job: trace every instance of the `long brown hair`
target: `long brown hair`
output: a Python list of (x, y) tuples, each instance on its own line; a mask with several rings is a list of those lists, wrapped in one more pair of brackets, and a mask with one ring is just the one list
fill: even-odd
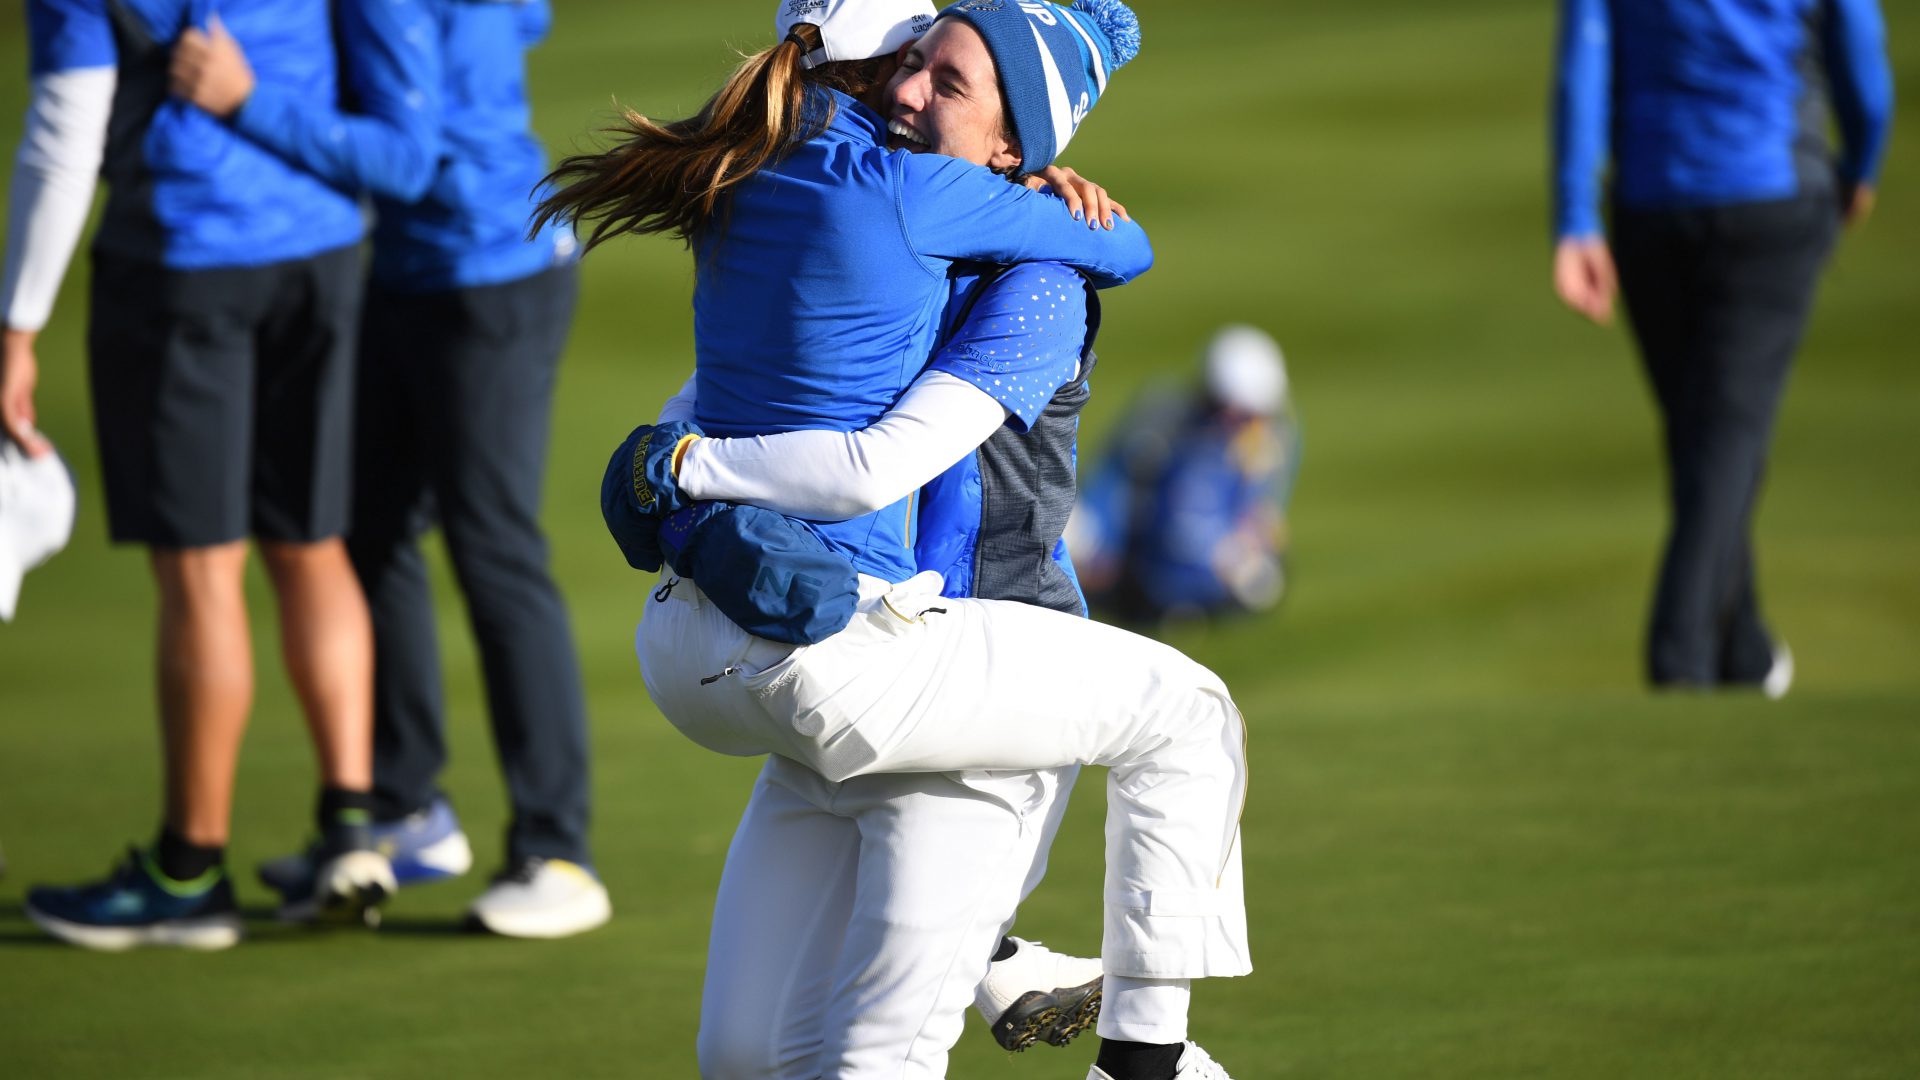
[(614, 139), (604, 150), (565, 157), (542, 183), (549, 191), (533, 214), (531, 234), (555, 220), (594, 223), (584, 242), (587, 250), (619, 234), (668, 233), (688, 243), (713, 221), (724, 196), (748, 178), (824, 128), (831, 121), (832, 111), (806, 108), (805, 89), (810, 84), (831, 87), (856, 98), (869, 98), (893, 72), (892, 56), (803, 67), (802, 57), (822, 45), (818, 27), (800, 23), (782, 43), (747, 57), (693, 118), (662, 123), (625, 108), (617, 124), (603, 131)]

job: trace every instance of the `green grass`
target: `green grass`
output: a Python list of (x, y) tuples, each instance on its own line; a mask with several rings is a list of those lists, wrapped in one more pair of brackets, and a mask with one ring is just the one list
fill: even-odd
[[(1638, 685), (1639, 632), (1663, 518), (1654, 421), (1626, 340), (1558, 311), (1548, 289), (1543, 137), (1551, 5), (1492, 1), (1260, 4), (1144, 3), (1148, 47), (1069, 155), (1124, 199), (1156, 237), (1159, 268), (1110, 300), (1087, 442), (1097, 446), (1136, 386), (1183, 365), (1216, 322), (1243, 318), (1269, 326), (1286, 345), (1309, 438), (1295, 512), (1297, 589), (1277, 616), (1175, 635), (1233, 685), (1253, 727), (1255, 783), (1245, 831), (1257, 974), (1198, 990), (1195, 1032), (1242, 1078), (1914, 1077), (1920, 1070), (1920, 459), (1910, 412), (1920, 396), (1913, 253), (1920, 248), (1920, 109), (1906, 108), (1894, 137), (1879, 216), (1840, 247), (1784, 410), (1758, 536), (1766, 608), (1797, 653), (1803, 678), (1791, 699), (1649, 697)], [(677, 384), (690, 362), (688, 260), (668, 242), (621, 243), (593, 257), (559, 397), (547, 519), (580, 640), (593, 709), (597, 855), (618, 907), (613, 925), (581, 940), (529, 945), (450, 932), (477, 881), (405, 893), (381, 935), (291, 933), (256, 919), (248, 945), (222, 955), (91, 955), (45, 943), (18, 914), (25, 884), (97, 875), (121, 841), (149, 836), (159, 804), (149, 651), (153, 601), (140, 556), (106, 547), (82, 372), (83, 257), (44, 340), (42, 418), (79, 475), (84, 506), (73, 548), (27, 581), (19, 623), (0, 629), (0, 841), (12, 866), (0, 886), (0, 1076), (689, 1076), (707, 916), (722, 852), (755, 766), (701, 753), (665, 726), (644, 697), (628, 644), (647, 581), (623, 571), (599, 524), (593, 496), (606, 449)], [(765, 37), (765, 0), (671, 6), (568, 0), (531, 74), (543, 133), (564, 149), (619, 100), (662, 114), (691, 110), (741, 47)], [(302, 836), (314, 777), (297, 709), (276, 666), (268, 592), (254, 579), (261, 689), (239, 787), (233, 855), (243, 869)], [(497, 860), (503, 811), (464, 613), (439, 571), (455, 764), (446, 777), (488, 866)], [(1022, 931), (1080, 951), (1097, 947), (1101, 799), (1087, 783)], [(974, 1025), (953, 1059), (956, 1077), (1079, 1076), (1087, 1051), (1001, 1055)], [(1919, 8), (1890, 3), (1900, 79), (1920, 86)], [(0, 145), (14, 145), (24, 95), (22, 42), (7, 38)]]

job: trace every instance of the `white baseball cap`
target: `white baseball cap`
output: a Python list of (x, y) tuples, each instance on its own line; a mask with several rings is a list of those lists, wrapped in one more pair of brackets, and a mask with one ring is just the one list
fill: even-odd
[(1263, 416), (1275, 413), (1284, 401), (1289, 385), (1281, 350), (1272, 337), (1253, 326), (1234, 324), (1220, 328), (1206, 348), (1203, 359), (1207, 391), (1216, 401), (1250, 414)]
[(30, 458), (12, 442), (0, 436), (0, 622), (13, 620), (23, 575), (64, 548), (72, 532), (76, 498), (72, 477), (58, 455), (51, 451), (37, 458)]
[(811, 24), (819, 28), (824, 44), (803, 58), (803, 66), (809, 69), (828, 62), (862, 60), (890, 54), (931, 29), (937, 11), (929, 0), (780, 0), (775, 19), (775, 36), (783, 41), (797, 24)]

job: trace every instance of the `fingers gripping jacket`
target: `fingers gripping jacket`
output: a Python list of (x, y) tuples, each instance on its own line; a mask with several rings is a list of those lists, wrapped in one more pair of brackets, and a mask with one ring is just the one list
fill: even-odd
[(658, 549), (675, 572), (697, 583), (709, 601), (737, 625), (754, 636), (796, 645), (817, 643), (847, 627), (858, 602), (858, 576), (849, 560), (827, 549), (818, 536), (794, 520), (763, 508), (735, 504), (704, 502), (669, 516), (657, 531)]

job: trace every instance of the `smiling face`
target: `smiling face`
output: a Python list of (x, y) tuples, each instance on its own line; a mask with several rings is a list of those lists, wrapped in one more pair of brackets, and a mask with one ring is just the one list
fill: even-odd
[(1019, 165), (1019, 149), (1009, 138), (1002, 95), (993, 59), (978, 31), (959, 18), (944, 18), (903, 52), (899, 68), (888, 88), (889, 148), (943, 154), (999, 170)]

